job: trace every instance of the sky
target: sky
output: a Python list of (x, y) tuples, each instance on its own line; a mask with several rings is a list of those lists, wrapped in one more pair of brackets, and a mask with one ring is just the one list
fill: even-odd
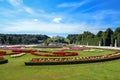
[(107, 29), (108, 28), (112, 28), (110, 29), (114, 30), (118, 27), (120, 27), (120, 4), (119, 6), (120, 0), (0, 0), (0, 33), (9, 34), (44, 34), (50, 36), (58, 36), (56, 35), (62, 36), (66, 36), (69, 34), (80, 34), (84, 32), (85, 31), (89, 31), (95, 34), (99, 31), (101, 30), (103, 31)]

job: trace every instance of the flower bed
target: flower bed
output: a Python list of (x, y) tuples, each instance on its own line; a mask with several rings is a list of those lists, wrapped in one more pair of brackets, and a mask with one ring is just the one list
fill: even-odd
[(91, 48), (85, 47), (69, 47), (69, 50), (89, 50)]
[(0, 51), (0, 55), (6, 55), (6, 51)]
[(0, 56), (0, 60), (3, 59), (5, 58), (2, 56)]
[(19, 47), (5, 47), (2, 49), (7, 50), (21, 50), (21, 48)]
[(54, 56), (52, 57), (57, 56), (75, 56), (79, 54), (76, 52), (64, 52), (62, 51), (58, 52), (54, 52), (51, 54), (41, 54), (31, 50), (30, 52), (32, 55), (41, 56)]
[(20, 53), (24, 52), (29, 53), (29, 50), (21, 50), (23, 49), (19, 50), (15, 49), (16, 50), (12, 50), (12, 52), (18, 52)]
[(77, 56), (79, 54), (76, 52), (66, 52), (61, 51), (57, 52), (53, 52), (52, 54), (60, 56)]
[(89, 50), (91, 48), (85, 47), (71, 47), (67, 48), (62, 48), (58, 49), (59, 51), (70, 50)]
[(95, 56), (83, 57), (78, 57), (64, 58), (34, 58), (29, 62), (25, 62), (25, 65), (52, 65), (67, 64), (73, 64), (86, 63), (99, 62), (108, 61), (116, 59), (119, 59), (120, 57), (120, 52), (118, 52), (116, 53), (108, 54), (99, 56)]
[(27, 53), (19, 53), (21, 54), (16, 54), (9, 56), (13, 58), (22, 56), (26, 54)]

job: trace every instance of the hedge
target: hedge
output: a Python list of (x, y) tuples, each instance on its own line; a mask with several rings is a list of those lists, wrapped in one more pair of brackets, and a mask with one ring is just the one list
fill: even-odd
[(0, 64), (8, 63), (8, 60), (6, 59), (0, 59)]

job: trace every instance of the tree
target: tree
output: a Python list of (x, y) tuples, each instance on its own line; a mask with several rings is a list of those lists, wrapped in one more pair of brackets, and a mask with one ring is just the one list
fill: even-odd
[(0, 40), (1, 44), (38, 44), (40, 40), (43, 41), (41, 40), (45, 41), (48, 37), (49, 38), (48, 36), (44, 35), (35, 35), (21, 34), (0, 34)]
[(103, 31), (99, 31), (96, 35), (98, 37), (102, 37)]
[(103, 40), (104, 46), (110, 46), (111, 45), (111, 41), (113, 33), (113, 32), (109, 27), (103, 34), (103, 38), (102, 36)]
[(70, 44), (76, 43), (76, 42), (78, 35), (79, 34), (70, 34), (66, 37), (70, 40)]
[(120, 46), (120, 27), (117, 27), (114, 33), (113, 40), (114, 38), (114, 43), (116, 39), (117, 41), (117, 46)]

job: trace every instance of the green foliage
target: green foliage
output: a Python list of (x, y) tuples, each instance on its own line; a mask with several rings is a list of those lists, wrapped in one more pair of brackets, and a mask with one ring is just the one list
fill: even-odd
[(53, 42), (58, 43), (68, 43), (66, 44), (70, 43), (70, 40), (66, 38), (58, 37), (52, 37), (54, 38), (48, 38), (45, 42), (48, 46), (48, 44)]
[(111, 28), (106, 29), (106, 31), (102, 32), (104, 31), (98, 31), (98, 32), (95, 36), (93, 33), (86, 31), (85, 32), (81, 34), (76, 34), (78, 35), (74, 34), (70, 34), (66, 37), (70, 40), (71, 45), (73, 43), (84, 45), (88, 45), (86, 44), (91, 45), (93, 45), (98, 46), (99, 44), (99, 42), (101, 42), (101, 46), (115, 46), (114, 43), (115, 45), (115, 40), (117, 40), (117, 46), (120, 46), (120, 27), (116, 28), (117, 29), (113, 32), (111, 29)]
[(70, 34), (66, 37), (70, 40), (70, 44), (75, 43), (77, 39), (78, 35), (79, 34)]
[(96, 35), (96, 37), (102, 37), (103, 31), (99, 31)]
[(117, 39), (117, 43), (118, 45), (116, 46), (120, 46), (120, 27), (116, 28), (116, 29), (114, 33), (114, 40)]
[(3, 44), (38, 44), (40, 40), (45, 40), (50, 37), (47, 36), (45, 35), (34, 35), (20, 34), (0, 34), (0, 43)]
[(103, 38), (104, 46), (110, 46), (111, 44), (111, 36), (113, 35), (113, 31), (109, 28), (103, 33)]
[(8, 60), (6, 59), (1, 59), (0, 62), (0, 64), (8, 63)]

